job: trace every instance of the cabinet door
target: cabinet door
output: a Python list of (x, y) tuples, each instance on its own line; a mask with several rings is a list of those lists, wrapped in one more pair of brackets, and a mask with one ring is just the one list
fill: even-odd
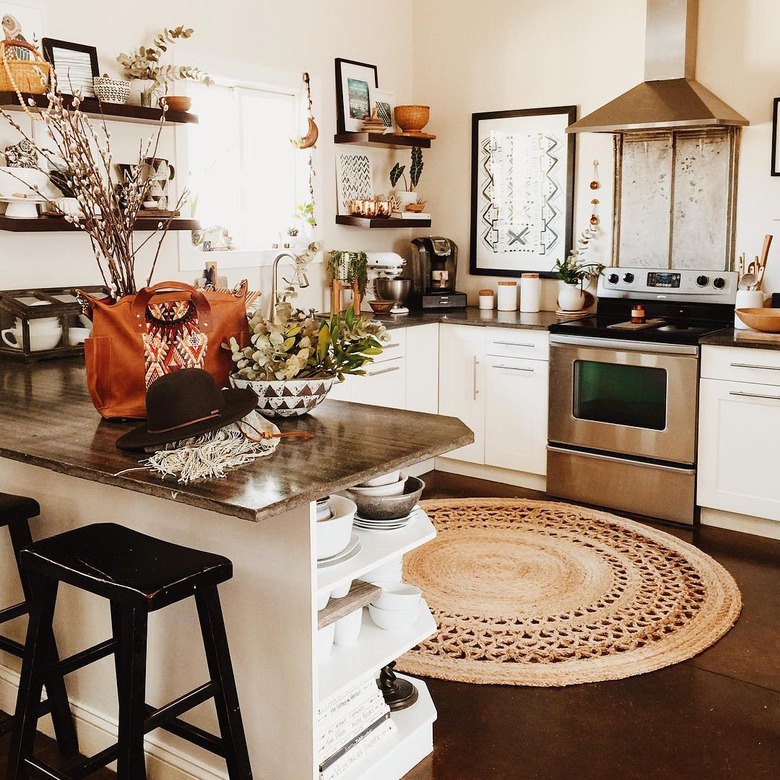
[(439, 373), (439, 414), (457, 417), (474, 432), (474, 443), (447, 453), (445, 457), (484, 464), (484, 370), (482, 365), (484, 352), (484, 328), (470, 326), (441, 325), (440, 332)]
[(366, 366), (366, 375), (353, 377), (351, 401), (355, 402), (400, 409), (405, 408), (406, 368), (404, 356), (399, 356), (394, 358)]
[(407, 410), (436, 414), (438, 410), (438, 375), (439, 325), (435, 323), (407, 328), (406, 353), (406, 406)]
[(486, 357), (485, 434), (485, 464), (493, 466), (542, 475), (546, 474), (546, 457), (548, 402), (548, 365), (546, 361), (521, 359), (506, 357)]
[(697, 501), (699, 505), (767, 519), (780, 520), (780, 482), (778, 478), (775, 445), (780, 438), (780, 386), (773, 386), (706, 379), (701, 381), (699, 425), (699, 455)]

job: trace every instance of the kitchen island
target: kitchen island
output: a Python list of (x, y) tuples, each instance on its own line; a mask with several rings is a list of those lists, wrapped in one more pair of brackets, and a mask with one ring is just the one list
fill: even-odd
[[(345, 688), (356, 673), (379, 668), (420, 639), (420, 626), (404, 640), (390, 632), (371, 632), (371, 645), (341, 648), (323, 665), (317, 661), (316, 598), (322, 582), (335, 584), (341, 567), (358, 576), (431, 535), (427, 517), (417, 540), (407, 538), (384, 549), (373, 542), (348, 564), (318, 572), (314, 553), (315, 499), (394, 469), (404, 468), (471, 442), (472, 432), (456, 418), (350, 404), (328, 399), (307, 417), (280, 421), (279, 428), (314, 433), (313, 439), (282, 439), (274, 454), (231, 472), (227, 478), (184, 486), (151, 473), (132, 456), (116, 449), (115, 440), (135, 424), (102, 421), (90, 402), (80, 358), (26, 364), (0, 364), (0, 490), (32, 496), (41, 503), (42, 515), (32, 521), (33, 538), (48, 536), (86, 523), (113, 521), (177, 543), (221, 553), (234, 561), (234, 577), (220, 588), (255, 777), (279, 780), (315, 777), (316, 715), (319, 701)], [(150, 617), (148, 701), (159, 706), (207, 679), (194, 605), (183, 602)], [(69, 676), (69, 691), (84, 753), (92, 753), (114, 741), (115, 691), (112, 663), (105, 661)], [(69, 655), (107, 637), (110, 626), (107, 603), (64, 586), (55, 618), (61, 654)], [(159, 730), (147, 736), (147, 750), (157, 778), (224, 778), (224, 762)], [(13, 710), (19, 663), (5, 654), (0, 662), (0, 707)], [(9, 567), (4, 566), (0, 586), (8, 603), (21, 594)], [(190, 714), (195, 725), (215, 730), (212, 708), (208, 704)], [(2, 552), (7, 562), (11, 547), (4, 538)], [(23, 621), (19, 621), (15, 638), (23, 638)]]

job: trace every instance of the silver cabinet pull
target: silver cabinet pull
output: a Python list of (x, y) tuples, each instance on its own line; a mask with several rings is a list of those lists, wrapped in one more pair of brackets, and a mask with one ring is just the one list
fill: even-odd
[(383, 345), (383, 350), (387, 350), (392, 348), (396, 348), (402, 345), (399, 344), (401, 343), (396, 342), (392, 342), (385, 345)]
[(478, 372), (479, 360), (475, 355), (473, 358), (473, 400), (476, 400), (479, 392), (477, 384), (478, 382)]
[(731, 363), (730, 366), (732, 367), (736, 367), (752, 369), (760, 369), (765, 370), (780, 371), (780, 366), (774, 366), (758, 365), (743, 363)]
[(769, 395), (763, 394), (753, 393), (742, 391), (729, 391), (729, 396), (735, 396), (751, 398), (771, 400), (780, 401), (780, 396)]
[(377, 376), (391, 372), (395, 371), (400, 370), (400, 366), (394, 366), (375, 371), (371, 372), (367, 370), (366, 376)]
[(503, 341), (493, 341), (492, 343), (495, 345), (501, 345), (517, 347), (528, 348), (534, 348), (537, 346), (532, 343), (523, 343)]
[(532, 373), (536, 370), (533, 368), (524, 367), (516, 366), (511, 366), (500, 364), (493, 364), (493, 369), (503, 369), (515, 371), (528, 372)]

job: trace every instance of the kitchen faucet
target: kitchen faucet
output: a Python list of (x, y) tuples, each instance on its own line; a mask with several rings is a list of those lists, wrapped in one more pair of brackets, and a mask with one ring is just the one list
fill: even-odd
[(297, 259), (296, 255), (288, 251), (284, 251), (276, 255), (273, 260), (272, 267), (271, 290), (271, 297), (269, 319), (273, 321), (276, 307), (281, 300), (280, 296), (277, 290), (277, 279), (278, 267), (281, 260), (286, 257), (292, 260), (295, 271), (291, 284), (296, 284), (301, 288), (305, 288), (309, 286), (309, 282), (306, 274), (294, 265)]

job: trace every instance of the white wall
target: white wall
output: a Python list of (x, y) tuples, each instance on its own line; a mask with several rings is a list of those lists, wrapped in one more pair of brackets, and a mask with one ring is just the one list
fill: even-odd
[[(415, 101), (432, 103), (431, 131), (439, 135), (425, 171), (425, 184), (436, 219), (434, 232), (452, 237), (460, 248), (459, 287), (470, 293), (472, 302), (480, 286), (494, 287), (497, 277), (473, 277), (468, 274), (470, 202), (470, 120), (474, 112), (575, 104), (581, 117), (643, 80), (644, 65), (645, 0), (546, 0), (490, 0), (479, 4), (464, 0), (427, 0), (414, 6), (416, 35), (414, 85)], [(773, 97), (780, 95), (780, 50), (772, 41), (780, 20), (780, 6), (773, 0), (700, 0), (697, 79), (751, 121), (744, 130), (740, 149), (736, 249), (750, 257), (760, 252), (764, 234), (780, 231), (780, 180), (770, 176), (771, 116)], [(575, 236), (587, 225), (593, 195), (599, 198), (602, 236), (591, 244), (590, 257), (608, 263), (611, 251), (610, 218), (612, 206), (612, 140), (608, 134), (578, 134), (577, 139), (577, 169), (575, 185)], [(764, 290), (780, 290), (780, 236), (771, 250)], [(592, 160), (599, 159), (601, 190), (591, 192)], [(547, 282), (545, 300), (551, 309), (553, 282)]]
[[(425, 169), (420, 186), (435, 217), (430, 233), (452, 237), (460, 248), (459, 283), (473, 301), (480, 286), (495, 286), (496, 277), (471, 277), (468, 273), (470, 202), (470, 124), (472, 112), (576, 104), (581, 116), (643, 80), (645, 0), (546, 0), (487, 0), (479, 4), (466, 0), (400, 0), (391, 4), (306, 0), (293, 4), (224, 0), (218, 8), (172, 0), (161, 10), (149, 5), (141, 15), (134, 5), (116, 1), (78, 0), (69, 3), (40, 0), (47, 13), (48, 36), (97, 45), (102, 70), (115, 70), (114, 55), (150, 39), (159, 28), (183, 23), (195, 27), (195, 37), (172, 48), (178, 62), (263, 74), (271, 68), (289, 73), (311, 72), (315, 115), (321, 131), (315, 161), (320, 229), (325, 249), (394, 250), (409, 258), (412, 230), (374, 231), (335, 226), (335, 98), (334, 57), (343, 57), (378, 65), (380, 88), (394, 90), (397, 102), (422, 102), (433, 107), (428, 130), (439, 136), (425, 156)], [(769, 176), (772, 98), (780, 93), (780, 50), (774, 41), (780, 24), (780, 6), (773, 0), (700, 0), (697, 78), (751, 121), (742, 136), (737, 217), (737, 253), (758, 254), (764, 234), (778, 230), (780, 179)], [(0, 233), (0, 289), (99, 282), (85, 236), (64, 234), (37, 235)], [(608, 262), (611, 243), (609, 230), (612, 201), (612, 138), (603, 134), (580, 134), (577, 138), (575, 236), (586, 226), (590, 213), (592, 161), (599, 159), (602, 188), (597, 193), (603, 235), (591, 245), (591, 256)], [(155, 280), (192, 277), (178, 270), (178, 240), (189, 241), (189, 234), (168, 236)], [(764, 288), (780, 290), (780, 237), (771, 252)], [(269, 269), (228, 270), (231, 281), (247, 275), (252, 285), (268, 289)], [(382, 189), (392, 156), (372, 151), (377, 189)], [(129, 145), (135, 137), (133, 129), (117, 125), (118, 145)], [(555, 304), (550, 282), (544, 298), (548, 308)], [(311, 281), (322, 284), (322, 274), (315, 269)], [(323, 295), (315, 292), (312, 304), (320, 304)], [(11, 138), (0, 131), (0, 146)]]

